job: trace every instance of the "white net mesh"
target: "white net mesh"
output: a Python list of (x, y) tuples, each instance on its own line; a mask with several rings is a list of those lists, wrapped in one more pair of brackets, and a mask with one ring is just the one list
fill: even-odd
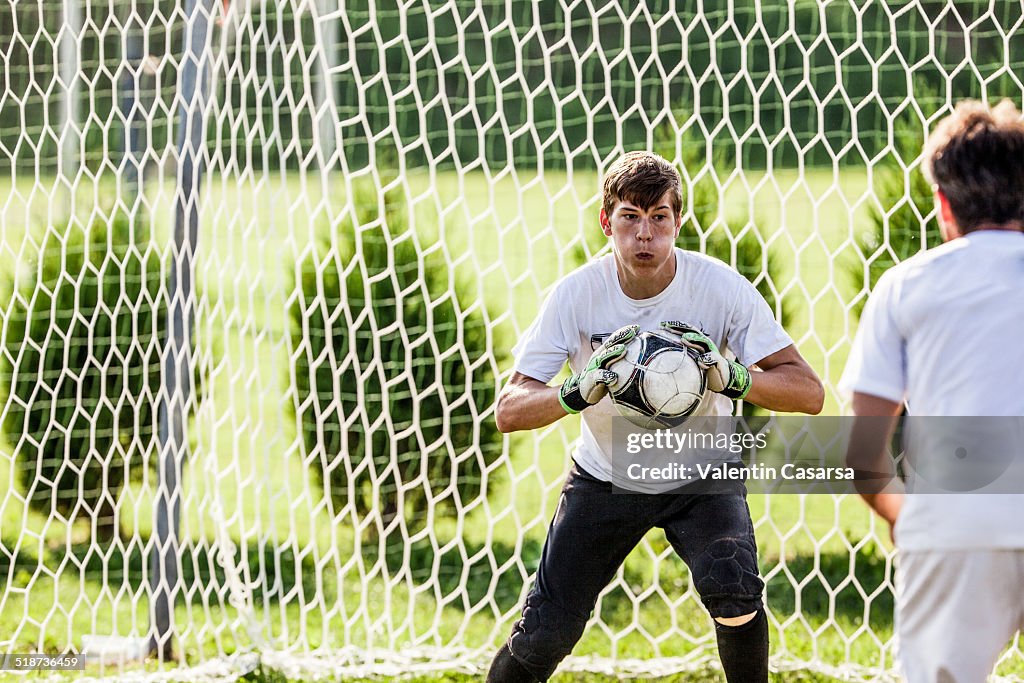
[[(605, 247), (596, 226), (599, 174), (622, 151), (650, 147), (679, 162), (687, 185), (683, 245), (723, 257), (756, 283), (827, 386), (829, 413), (843, 408), (835, 388), (863, 300), (880, 271), (935, 238), (930, 199), (917, 170), (922, 131), (962, 96), (1021, 99), (1022, 7), (1019, 3), (962, 2), (680, 3), (316, 2), (49, 1), (0, 3), (0, 166), (1, 290), (0, 651), (172, 648), (199, 678), (263, 666), (290, 672), (398, 673), (478, 669), (506, 636), (530, 581), (578, 427), (572, 418), (537, 432), (501, 437), (493, 425), (494, 394), (510, 369), (509, 352), (554, 281)], [(884, 677), (892, 668), (892, 556), (884, 533), (856, 499), (827, 496), (751, 496), (771, 617), (774, 666), (868, 679)], [(661, 535), (651, 534), (631, 556), (604, 595), (568, 669), (659, 674), (714, 665), (714, 631), (683, 566)], [(999, 663), (1006, 676), (1024, 671), (1017, 640)], [(95, 660), (102, 674), (132, 666), (112, 657)]]

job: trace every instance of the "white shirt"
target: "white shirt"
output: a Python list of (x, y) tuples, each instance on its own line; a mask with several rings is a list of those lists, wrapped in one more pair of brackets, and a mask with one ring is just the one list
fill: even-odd
[[(656, 296), (639, 300), (630, 298), (621, 290), (612, 253), (575, 270), (557, 283), (535, 321), (514, 348), (515, 371), (544, 383), (550, 382), (568, 362), (573, 372), (580, 372), (604, 337), (625, 325), (637, 323), (642, 331), (658, 329), (661, 321), (679, 320), (699, 327), (716, 343), (723, 354), (729, 353), (747, 367), (792, 344), (791, 338), (776, 321), (766, 302), (745, 278), (720, 261), (704, 255), (676, 248), (676, 273), (670, 284)], [(592, 475), (608, 482), (612, 477), (612, 417), (618, 415), (608, 396), (582, 413), (581, 434), (573, 454), (574, 460)], [(730, 416), (733, 402), (721, 395), (708, 392), (696, 414)]]
[[(907, 401), (908, 413), (915, 416), (1024, 416), (1024, 235), (1016, 232), (984, 230), (971, 233), (911, 258), (883, 273), (866, 307), (840, 386), (843, 391), (868, 394), (896, 402)], [(897, 522), (896, 535), (900, 547), (913, 550), (987, 548), (1024, 548), (1024, 526), (1019, 521), (1024, 512), (1024, 494), (909, 494)], [(933, 434), (936, 447), (949, 439), (940, 434)], [(969, 426), (970, 422), (950, 421), (949, 425)]]

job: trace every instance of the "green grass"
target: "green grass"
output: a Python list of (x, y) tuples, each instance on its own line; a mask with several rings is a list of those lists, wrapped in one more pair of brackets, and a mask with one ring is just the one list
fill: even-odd
[[(196, 340), (209, 370), (203, 402), (190, 432), (194, 452), (185, 472), (182, 535), (188, 549), (184, 584), (193, 590), (176, 605), (186, 660), (251, 647), (250, 626), (279, 646), (304, 642), (313, 647), (408, 645), (444, 647), (455, 638), (469, 647), (491, 648), (506, 636), (539, 551), (578, 427), (575, 419), (508, 439), (509, 459), (493, 472), (492, 496), (457, 519), (435, 520), (440, 549), (423, 542), (359, 551), (351, 517), (330, 518), (298, 449), (290, 410), (286, 314), (295, 267), (318, 225), (343, 206), (344, 188), (340, 180), (325, 188), (317, 177), (292, 175), (253, 182), (214, 178), (207, 189), (197, 271), (202, 294)], [(599, 245), (595, 175), (546, 172), (541, 178), (411, 173), (404, 182), (421, 248), (445, 250), (463, 288), (484, 300), (499, 343), (509, 347), (532, 320), (546, 288)], [(790, 662), (889, 664), (892, 608), (887, 540), (858, 500), (825, 496), (750, 496), (773, 622), (773, 655)], [(12, 448), (0, 449), (0, 538), (12, 560), (0, 558), (0, 641), (22, 649), (76, 647), (86, 633), (141, 634), (147, 627), (144, 554), (140, 546), (114, 547), (106, 558), (86, 543), (85, 533), (24, 512), (24, 503), (11, 486)], [(724, 205), (740, 214), (750, 213), (785, 267), (776, 288), (794, 312), (790, 333), (829, 388), (825, 413), (838, 413), (841, 401), (834, 390), (854, 328), (847, 309), (853, 295), (839, 264), (856, 257), (852, 238), (865, 226), (868, 187), (864, 171), (749, 174), (726, 184)], [(689, 585), (685, 570), (657, 532), (633, 553), (597, 610), (606, 627), (590, 627), (576, 653), (635, 658), (682, 656), (713, 644), (710, 621)], [(32, 227), (62, 218), (61, 201), (21, 185), (0, 188), (0, 259), (23, 270), (33, 266)], [(123, 527), (149, 537), (151, 483), (126, 490), (121, 503)], [(170, 231), (172, 187), (153, 185), (147, 191), (156, 234), (166, 238)], [(211, 548), (228, 544), (229, 566), (244, 558), (250, 572), (230, 578)], [(105, 185), (82, 191), (75, 207), (83, 211), (114, 189)], [(816, 674), (785, 674), (785, 681), (832, 681)], [(248, 588), (242, 607), (232, 603), (231, 584)], [(470, 680), (454, 674), (414, 679), (426, 682)], [(697, 673), (660, 680), (712, 680)], [(605, 679), (565, 674), (556, 681)], [(278, 681), (274, 671), (254, 680)], [(850, 582), (851, 566), (863, 591)]]

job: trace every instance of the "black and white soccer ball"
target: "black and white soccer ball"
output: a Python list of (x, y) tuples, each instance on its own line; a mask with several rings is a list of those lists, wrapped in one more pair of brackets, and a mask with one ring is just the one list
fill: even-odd
[(663, 333), (648, 331), (640, 334), (627, 344), (625, 356), (608, 367), (618, 375), (617, 381), (609, 386), (609, 393), (619, 414), (638, 426), (649, 429), (677, 426), (696, 411), (706, 390), (705, 373), (696, 360), (696, 352)]

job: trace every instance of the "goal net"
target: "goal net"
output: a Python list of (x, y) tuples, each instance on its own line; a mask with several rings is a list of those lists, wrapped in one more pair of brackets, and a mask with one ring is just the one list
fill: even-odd
[[(827, 386), (826, 413), (846, 408), (836, 386), (866, 295), (885, 268), (938, 240), (930, 194), (918, 170), (923, 133), (961, 97), (1022, 99), (1023, 19), (1020, 3), (976, 1), (698, 2), (440, 2), (201, 0), (44, 0), (0, 4), (0, 424), (0, 652), (86, 652), (99, 673), (132, 671), (146, 652), (188, 680), (262, 670), (294, 675), (481, 671), (520, 613), (579, 427), (574, 417), (537, 431), (502, 436), (494, 425), (494, 397), (511, 370), (510, 352), (557, 279), (608, 248), (596, 224), (601, 172), (624, 151), (650, 148), (678, 164), (685, 183), (683, 246), (726, 260), (756, 285)], [(771, 627), (773, 667), (871, 680), (892, 675), (893, 554), (886, 533), (852, 496), (751, 495)], [(567, 669), (610, 673), (658, 674), (717, 666), (713, 628), (683, 565), (660, 533), (651, 533), (632, 554), (603, 595)], [(999, 660), (1002, 676), (1024, 672), (1019, 639)]]

